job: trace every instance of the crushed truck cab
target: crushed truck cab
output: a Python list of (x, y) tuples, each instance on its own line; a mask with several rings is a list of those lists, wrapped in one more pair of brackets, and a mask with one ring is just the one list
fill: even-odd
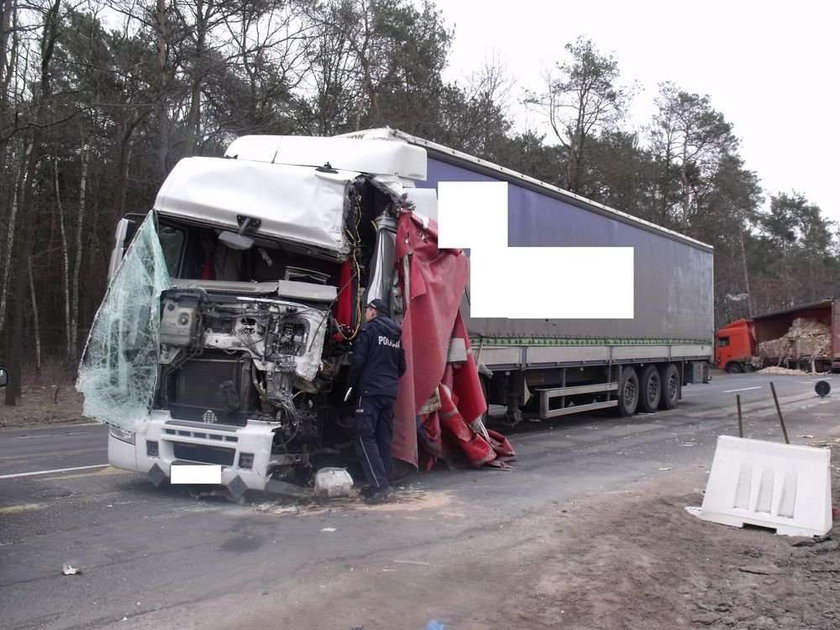
[(400, 317), (404, 301), (394, 268), (394, 240), (399, 212), (414, 212), (411, 177), (425, 177), (425, 153), (421, 148), (385, 141), (360, 142), (341, 138), (275, 138), (243, 138), (231, 145), (226, 158), (187, 158), (180, 161), (166, 179), (148, 216), (127, 216), (118, 228), (109, 289), (93, 327), (80, 370), (79, 387), (85, 394), (85, 414), (109, 424), (109, 461), (114, 466), (148, 474), (157, 485), (171, 477), (172, 466), (202, 464), (222, 466), (222, 482), (237, 496), (247, 490), (268, 490), (272, 481), (299, 482), (310, 474), (314, 456), (333, 453), (332, 444), (351, 439), (341, 419), (352, 342), (361, 326), (363, 299), (382, 298)]

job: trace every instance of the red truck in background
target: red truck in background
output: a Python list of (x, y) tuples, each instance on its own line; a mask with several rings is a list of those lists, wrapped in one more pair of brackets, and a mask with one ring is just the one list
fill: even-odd
[(730, 373), (738, 373), (770, 366), (777, 366), (819, 372), (840, 371), (840, 299), (828, 299), (748, 319), (735, 320), (715, 332), (715, 366)]

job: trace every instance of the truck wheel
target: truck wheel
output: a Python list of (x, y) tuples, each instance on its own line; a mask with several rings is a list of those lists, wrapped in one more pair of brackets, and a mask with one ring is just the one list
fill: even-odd
[(635, 369), (629, 366), (622, 369), (619, 383), (618, 396), (618, 410), (620, 416), (625, 417), (633, 415), (636, 411), (639, 400), (639, 381)]
[(642, 372), (640, 380), (640, 387), (639, 406), (641, 411), (647, 413), (651, 413), (657, 410), (660, 404), (662, 388), (659, 371), (655, 365), (648, 365)]
[(673, 364), (669, 364), (660, 367), (660, 379), (662, 392), (659, 405), (660, 409), (667, 410), (675, 408), (678, 404), (680, 391), (680, 378), (678, 368)]
[(733, 361), (725, 365), (725, 372), (732, 374), (739, 373), (743, 373), (744, 370), (741, 364)]

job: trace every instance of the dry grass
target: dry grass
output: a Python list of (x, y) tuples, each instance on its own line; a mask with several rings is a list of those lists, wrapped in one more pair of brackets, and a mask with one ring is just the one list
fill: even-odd
[(25, 366), (23, 374), (22, 397), (15, 406), (5, 406), (0, 396), (0, 427), (76, 422), (82, 420), (82, 396), (76, 392), (74, 387), (75, 373), (58, 362), (50, 362), (43, 365), (40, 376), (35, 373), (34, 367)]

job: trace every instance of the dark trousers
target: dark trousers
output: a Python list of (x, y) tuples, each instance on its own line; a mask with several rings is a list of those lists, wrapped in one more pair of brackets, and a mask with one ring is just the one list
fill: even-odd
[(385, 488), (389, 486), (391, 469), (391, 448), (393, 429), (393, 412), (394, 398), (387, 396), (361, 396), (358, 400), (354, 418), (355, 448), (369, 485), (374, 488)]

